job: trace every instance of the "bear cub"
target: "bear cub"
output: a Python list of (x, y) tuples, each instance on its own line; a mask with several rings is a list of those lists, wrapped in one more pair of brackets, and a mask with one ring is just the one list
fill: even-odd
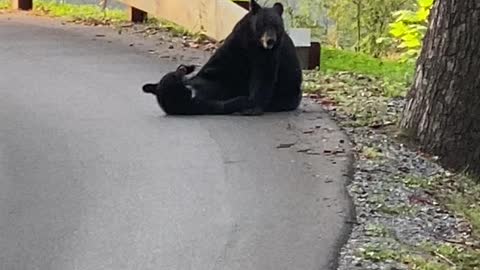
[(177, 115), (213, 114), (228, 114), (240, 111), (247, 106), (248, 101), (248, 97), (238, 97), (223, 101), (215, 100), (205, 100), (196, 95), (196, 90), (185, 83), (186, 78), (185, 76), (192, 73), (195, 69), (195, 65), (179, 65), (175, 71), (167, 73), (159, 82), (154, 84), (150, 83), (145, 84), (142, 88), (145, 93), (152, 94), (155, 96), (159, 105), (166, 114)]

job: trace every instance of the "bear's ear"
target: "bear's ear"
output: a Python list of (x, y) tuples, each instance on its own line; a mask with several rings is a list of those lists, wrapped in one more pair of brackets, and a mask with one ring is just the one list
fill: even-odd
[(278, 2), (273, 5), (273, 8), (281, 17), (284, 11), (284, 8), (282, 4)]
[(253, 14), (257, 13), (261, 8), (261, 6), (254, 0), (250, 0), (250, 12), (251, 10)]
[(156, 89), (156, 84), (144, 84), (142, 88), (145, 93), (149, 93), (154, 94)]
[(196, 67), (195, 65), (189, 65), (185, 66), (186, 68), (186, 73), (187, 75), (195, 71)]

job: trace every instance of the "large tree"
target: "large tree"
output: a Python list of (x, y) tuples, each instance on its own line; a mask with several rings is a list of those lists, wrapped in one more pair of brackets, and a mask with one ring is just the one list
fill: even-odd
[(423, 151), (439, 156), (441, 162), (448, 167), (456, 169), (466, 169), (480, 176), (480, 0), (436, 0), (430, 15), (428, 29), (423, 42), (423, 47), (417, 63), (415, 79), (407, 97), (407, 102), (400, 125), (406, 133), (415, 139)]

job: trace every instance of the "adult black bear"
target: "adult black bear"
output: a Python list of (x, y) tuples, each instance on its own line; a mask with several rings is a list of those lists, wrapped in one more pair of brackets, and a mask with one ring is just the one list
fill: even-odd
[(196, 95), (196, 91), (185, 84), (186, 75), (190, 74), (195, 70), (195, 66), (191, 65), (179, 65), (175, 71), (167, 73), (157, 84), (145, 84), (142, 88), (144, 92), (155, 95), (159, 106), (163, 109), (166, 114), (181, 115), (217, 114), (228, 114), (240, 111), (248, 106), (248, 97), (236, 97), (229, 100), (222, 101), (218, 100), (203, 100)]
[[(225, 40), (223, 44), (212, 56), (196, 75), (184, 80), (185, 87), (193, 89), (198, 100), (215, 102), (222, 101), (232, 105), (232, 99), (248, 96), (250, 102), (239, 102), (234, 104), (245, 103), (244, 107), (238, 110), (245, 114), (258, 115), (266, 111), (286, 111), (296, 109), (300, 103), (302, 98), (301, 86), (302, 80), (302, 72), (293, 42), (290, 37), (286, 34), (282, 17), (283, 13), (283, 7), (282, 3), (275, 3), (271, 8), (263, 8), (254, 0), (250, 0), (250, 11), (236, 24), (232, 32)], [(175, 113), (187, 114), (195, 110), (190, 111), (181, 104), (176, 109), (174, 104), (168, 104)], [(238, 106), (232, 106), (228, 109), (238, 109)]]

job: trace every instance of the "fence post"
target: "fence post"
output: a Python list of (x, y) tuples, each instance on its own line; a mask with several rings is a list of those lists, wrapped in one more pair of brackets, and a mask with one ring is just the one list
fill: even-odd
[(319, 42), (311, 42), (311, 44), (309, 54), (309, 59), (308, 68), (311, 69), (315, 69), (315, 68), (320, 66), (321, 48), (321, 46)]
[(237, 0), (233, 0), (233, 2), (240, 6), (248, 11), (250, 7), (250, 2), (248, 1)]
[(147, 18), (147, 12), (144, 11), (131, 6), (129, 10), (129, 17), (132, 22), (137, 23), (143, 23)]
[(13, 9), (24, 10), (31, 10), (33, 7), (33, 0), (11, 0), (12, 2), (12, 7)]

